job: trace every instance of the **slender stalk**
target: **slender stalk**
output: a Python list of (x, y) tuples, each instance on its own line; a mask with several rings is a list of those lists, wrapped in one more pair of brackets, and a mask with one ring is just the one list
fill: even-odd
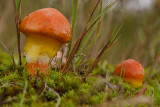
[(15, 16), (16, 29), (17, 33), (17, 41), (18, 47), (19, 61), (19, 65), (21, 65), (22, 64), (21, 59), (21, 55), (20, 42), (20, 34), (19, 25), (21, 21), (21, 0), (19, 2), (17, 7), (16, 2), (16, 0), (14, 0), (14, 4)]
[[(97, 36), (101, 30), (101, 25), (102, 25), (103, 17), (104, 17), (104, 15), (101, 16), (100, 19), (99, 23), (98, 23), (98, 27), (97, 27), (96, 35), (95, 36)], [(88, 60), (91, 57), (91, 54), (94, 46), (90, 49), (90, 52), (88, 56)], [(102, 7), (103, 7), (103, 1), (101, 1), (101, 5), (100, 5), (100, 14), (102, 12)], [(93, 45), (95, 45), (93, 44)]]

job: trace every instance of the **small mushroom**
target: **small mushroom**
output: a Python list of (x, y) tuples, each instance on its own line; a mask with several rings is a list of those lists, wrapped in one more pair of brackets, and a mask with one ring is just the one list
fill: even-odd
[(142, 65), (136, 61), (132, 59), (127, 59), (129, 60), (126, 60), (122, 62), (115, 68), (114, 73), (116, 75), (122, 77), (120, 78), (124, 78), (125, 81), (130, 83), (132, 86), (133, 87), (137, 87), (142, 86), (142, 85), (144, 78), (145, 74), (144, 69)]
[(48, 64), (51, 58), (53, 58), (56, 54), (59, 49), (63, 43), (67, 43), (70, 42), (71, 36), (71, 28), (69, 23), (65, 16), (57, 10), (53, 8), (42, 8), (44, 9), (40, 9), (32, 13), (25, 17), (21, 23), (19, 28), (21, 32), (25, 35), (26, 39), (26, 44), (24, 50), (24, 52), (26, 56), (26, 63), (27, 71), (30, 75), (34, 76), (33, 75), (37, 74), (37, 68), (39, 68), (39, 73), (43, 72), (44, 74), (48, 73)]

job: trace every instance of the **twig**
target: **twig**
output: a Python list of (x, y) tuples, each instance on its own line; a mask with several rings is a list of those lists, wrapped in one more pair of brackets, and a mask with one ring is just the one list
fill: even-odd
[(41, 97), (45, 91), (47, 87), (47, 85), (45, 81), (45, 85), (43, 90), (40, 95)]
[(119, 87), (113, 84), (109, 83), (106, 85), (111, 88), (116, 92), (117, 92), (118, 88)]
[[(14, 82), (11, 82), (3, 84), (0, 88), (7, 87), (5, 86), (10, 85), (14, 87), (15, 87)], [(17, 84), (16, 82), (15, 84)]]
[(0, 87), (1, 88), (5, 87), (10, 84), (6, 83), (4, 84)]
[(137, 97), (141, 96), (142, 95), (146, 92), (147, 88), (146, 87), (142, 89), (136, 96)]
[(49, 89), (49, 91), (53, 92), (58, 98), (58, 100), (56, 106), (57, 107), (59, 107), (61, 100), (61, 98), (59, 94), (48, 86), (46, 82), (45, 81), (45, 85), (44, 88), (39, 97), (41, 97), (47, 88)]
[(48, 90), (54, 93), (58, 98), (58, 100), (56, 106), (57, 107), (59, 107), (61, 101), (61, 97), (60, 96), (57, 92), (52, 89), (45, 83), (46, 84), (46, 88), (50, 89)]

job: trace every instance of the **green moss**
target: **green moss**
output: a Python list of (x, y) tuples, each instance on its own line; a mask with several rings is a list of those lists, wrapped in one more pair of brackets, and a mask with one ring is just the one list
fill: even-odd
[(152, 82), (153, 88), (153, 93), (152, 93), (154, 97), (154, 101), (153, 99), (154, 103), (154, 106), (159, 105), (160, 105), (160, 87), (156, 84), (155, 83), (150, 81), (151, 84)]
[(133, 97), (138, 94), (138, 93), (141, 89), (141, 87), (135, 88), (131, 87), (131, 85), (127, 83), (125, 83), (123, 84), (124, 88), (124, 93), (125, 91), (124, 96), (126, 97), (131, 96), (129, 97)]
[[(42, 74), (38, 76), (32, 77), (32, 78), (26, 75), (25, 68), (22, 64), (22, 66), (13, 66), (12, 62), (10, 59), (10, 63), (11, 64), (1, 61), (5, 59), (0, 59), (1, 60), (0, 67), (0, 103), (6, 106), (6, 105), (15, 107), (20, 106), (20, 102), (22, 98), (22, 94), (25, 86), (25, 81), (27, 80), (28, 81), (28, 85), (26, 91), (23, 105), (26, 106), (30, 106), (28, 107), (35, 106), (46, 107), (55, 106), (58, 100), (58, 99), (57, 95), (50, 90), (51, 89), (58, 93), (60, 95), (61, 99), (60, 106), (62, 107), (66, 107), (89, 106), (95, 106), (95, 105), (104, 103), (106, 101), (112, 101), (122, 96), (127, 99), (128, 98), (132, 98), (136, 96), (138, 94), (142, 87), (134, 88), (131, 87), (129, 83), (123, 82), (123, 80), (116, 76), (112, 75), (113, 70), (114, 66), (113, 65), (108, 63), (109, 62), (102, 62), (96, 67), (92, 73), (92, 75), (88, 76), (85, 82), (82, 79), (80, 74), (77, 76), (70, 72), (64, 73), (52, 70), (50, 70), (49, 75), (45, 76)], [(154, 105), (159, 105), (160, 99), (160, 92), (158, 86), (154, 84), (155, 81), (153, 77), (152, 79), (147, 86), (147, 90), (144, 94), (144, 95), (149, 96), (153, 96), (153, 89), (154, 91)], [(10, 57), (4, 54), (3, 53), (4, 58), (8, 57), (9, 58)], [(155, 76), (158, 78), (159, 75), (155, 73)], [(111, 83), (114, 87), (107, 85)], [(98, 77), (100, 76), (104, 77), (102, 78)], [(5, 102), (4, 104), (2, 103)]]
[(3, 83), (10, 82), (12, 82), (20, 79), (20, 78), (19, 74), (15, 71), (16, 72), (12, 72), (9, 74), (3, 75), (3, 79), (1, 75), (1, 77), (0, 81), (3, 81)]
[(8, 65), (12, 63), (12, 59), (11, 59), (10, 55), (4, 52), (0, 52), (0, 64), (3, 64)]
[(2, 72), (6, 70), (7, 70), (7, 66), (1, 64), (0, 67), (0, 72)]
[(95, 95), (91, 96), (89, 100), (89, 104), (93, 104), (91, 105), (95, 104), (98, 104), (103, 103), (107, 95), (106, 93), (102, 92), (98, 93), (96, 94), (98, 95)]

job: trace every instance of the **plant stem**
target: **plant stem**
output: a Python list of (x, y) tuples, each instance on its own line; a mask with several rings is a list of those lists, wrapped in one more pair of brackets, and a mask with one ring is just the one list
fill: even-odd
[(17, 39), (18, 47), (19, 59), (19, 65), (21, 65), (22, 64), (21, 59), (21, 55), (20, 42), (20, 35), (19, 26), (17, 32), (17, 37), (18, 41)]
[(21, 65), (22, 64), (21, 59), (21, 55), (20, 42), (20, 34), (19, 25), (21, 21), (21, 0), (19, 2), (18, 7), (16, 4), (16, 0), (14, 0), (14, 4), (15, 16), (16, 29), (17, 33), (17, 41), (18, 47), (19, 61), (19, 65)]

